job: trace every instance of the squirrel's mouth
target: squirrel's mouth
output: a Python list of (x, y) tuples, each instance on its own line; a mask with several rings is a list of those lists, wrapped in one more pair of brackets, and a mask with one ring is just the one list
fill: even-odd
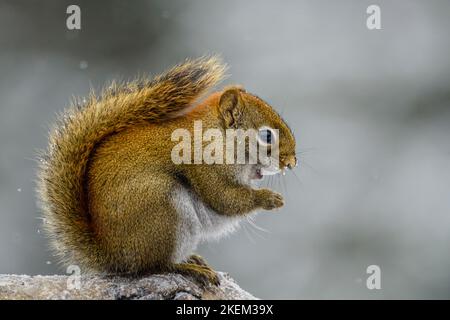
[(254, 179), (259, 180), (263, 178), (264, 177), (261, 171), (263, 170), (260, 168), (259, 168), (257, 169), (256, 170)]
[(278, 168), (266, 167), (259, 167), (255, 169), (251, 178), (253, 180), (259, 180), (263, 179), (264, 176), (273, 175), (280, 173), (282, 171)]

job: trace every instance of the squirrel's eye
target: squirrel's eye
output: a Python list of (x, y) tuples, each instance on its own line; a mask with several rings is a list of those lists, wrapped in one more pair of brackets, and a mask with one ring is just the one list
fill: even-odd
[(260, 128), (258, 134), (258, 138), (259, 142), (265, 145), (271, 145), (274, 141), (275, 138), (274, 135), (273, 131), (269, 128)]

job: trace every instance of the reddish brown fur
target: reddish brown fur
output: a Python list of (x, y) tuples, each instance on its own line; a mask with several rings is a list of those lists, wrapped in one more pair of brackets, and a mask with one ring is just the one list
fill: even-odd
[[(172, 269), (176, 271), (206, 275), (210, 280), (215, 277), (207, 267), (189, 264), (173, 265), (172, 258), (176, 237), (177, 213), (169, 199), (172, 190), (182, 177), (188, 181), (191, 188), (209, 206), (219, 214), (230, 215), (245, 214), (259, 208), (272, 209), (284, 204), (281, 196), (267, 189), (252, 189), (248, 186), (238, 185), (231, 178), (234, 168), (226, 165), (174, 165), (171, 159), (171, 151), (175, 143), (171, 141), (171, 133), (178, 128), (185, 128), (192, 131), (194, 119), (202, 119), (203, 128), (220, 128), (224, 130), (229, 126), (237, 126), (241, 128), (256, 128), (265, 125), (280, 129), (280, 150), (286, 166), (295, 156), (295, 140), (288, 127), (269, 105), (241, 89), (235, 87), (213, 94), (193, 109), (188, 109), (197, 98), (222, 78), (225, 67), (214, 58), (189, 61), (140, 86), (135, 83), (107, 91), (101, 101), (92, 95), (85, 107), (67, 111), (61, 124), (50, 134), (50, 147), (41, 160), (38, 188), (47, 230), (56, 253), (65, 263), (77, 263), (86, 270), (127, 273), (139, 273), (160, 269)], [(218, 189), (222, 196), (216, 196)]]

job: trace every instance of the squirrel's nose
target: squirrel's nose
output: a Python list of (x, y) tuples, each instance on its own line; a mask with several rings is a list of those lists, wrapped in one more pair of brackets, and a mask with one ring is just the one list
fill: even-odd
[(283, 161), (284, 165), (290, 169), (292, 169), (297, 166), (297, 159), (296, 157), (292, 155), (293, 156), (288, 156), (287, 158), (283, 159)]

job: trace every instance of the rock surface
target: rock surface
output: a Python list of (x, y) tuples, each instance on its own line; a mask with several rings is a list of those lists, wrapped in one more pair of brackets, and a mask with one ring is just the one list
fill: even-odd
[(157, 274), (142, 278), (130, 278), (114, 276), (108, 276), (104, 277), (92, 275), (78, 276), (74, 275), (66, 276), (61, 275), (47, 276), (7, 275), (0, 275), (0, 300), (9, 299), (104, 299), (140, 299), (144, 300), (165, 299), (186, 300), (209, 299), (222, 299), (226, 300), (239, 299), (256, 299), (254, 296), (240, 288), (227, 273), (218, 272), (221, 283), (219, 287), (209, 286), (204, 288), (189, 278), (178, 274)]

